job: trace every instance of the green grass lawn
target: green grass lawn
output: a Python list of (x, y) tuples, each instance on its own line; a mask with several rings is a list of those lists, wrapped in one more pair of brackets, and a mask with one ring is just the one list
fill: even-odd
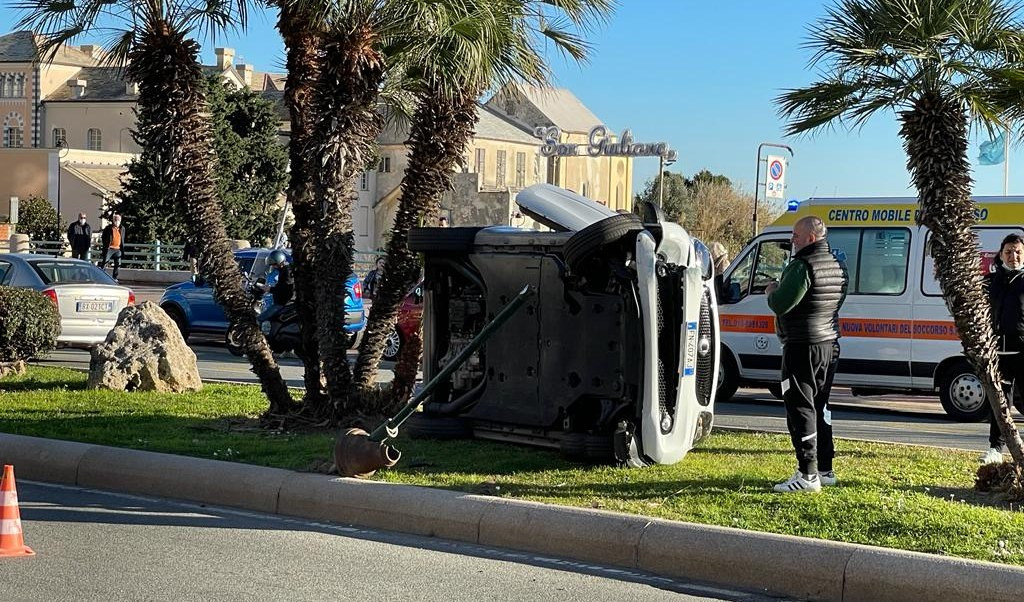
[[(972, 490), (975, 461), (974, 454), (919, 447), (838, 441), (837, 471), (842, 485), (818, 495), (781, 495), (770, 492), (771, 483), (790, 476), (795, 464), (787, 436), (717, 431), (676, 466), (657, 466), (640, 470), (583, 465), (563, 460), (558, 454), (525, 447), (477, 441), (437, 442), (400, 439), (395, 443), (404, 456), (396, 468), (377, 473), (380, 480), (515, 497), (573, 506), (593, 507), (671, 519), (898, 548), (1024, 565), (1024, 515)], [(266, 407), (257, 387), (211, 384), (196, 394), (119, 394), (84, 390), (85, 375), (69, 370), (34, 367), (25, 375), (0, 382), (0, 431), (304, 470), (318, 466), (330, 457), (333, 437), (321, 434), (269, 433), (253, 428), (253, 419)]]

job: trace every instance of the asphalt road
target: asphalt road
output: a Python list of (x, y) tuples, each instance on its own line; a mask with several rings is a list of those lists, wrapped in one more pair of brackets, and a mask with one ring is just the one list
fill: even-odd
[(432, 600), (456, 601), (515, 600), (563, 602), (604, 600), (689, 602), (717, 600), (767, 602), (770, 598), (701, 584), (686, 583), (643, 573), (430, 538), (417, 537), (92, 490), (22, 481), (17, 484), (26, 542), (38, 555), (0, 560), (0, 589), (4, 601), (191, 601), (286, 600), (290, 602), (333, 600), (377, 601)]

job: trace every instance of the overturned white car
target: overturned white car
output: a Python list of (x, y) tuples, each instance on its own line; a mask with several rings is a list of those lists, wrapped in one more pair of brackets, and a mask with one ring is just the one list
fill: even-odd
[(412, 434), (442, 437), (476, 436), (560, 448), (566, 455), (636, 465), (677, 463), (712, 428), (718, 364), (719, 330), (711, 261), (706, 247), (677, 224), (664, 222), (656, 208), (648, 205), (638, 215), (617, 213), (594, 201), (545, 183), (522, 190), (516, 199), (523, 212), (555, 231), (545, 232), (506, 227), (417, 229), (410, 234), (410, 248), (425, 255), (424, 306), (424, 378), (431, 380), (526, 283), (538, 292), (448, 380), (440, 385), (407, 427)]

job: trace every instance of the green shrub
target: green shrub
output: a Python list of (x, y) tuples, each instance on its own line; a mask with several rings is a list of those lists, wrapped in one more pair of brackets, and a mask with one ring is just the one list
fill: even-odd
[(0, 362), (10, 362), (28, 359), (53, 350), (56, 346), (56, 339), (60, 332), (60, 317), (57, 309), (49, 298), (38, 292), (31, 290), (0, 286)]

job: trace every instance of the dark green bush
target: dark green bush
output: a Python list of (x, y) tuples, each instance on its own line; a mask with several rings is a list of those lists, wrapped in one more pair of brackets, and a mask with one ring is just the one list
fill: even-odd
[(53, 350), (56, 346), (56, 339), (60, 332), (60, 315), (50, 299), (41, 293), (31, 290), (0, 286), (0, 362), (10, 362), (28, 359)]

